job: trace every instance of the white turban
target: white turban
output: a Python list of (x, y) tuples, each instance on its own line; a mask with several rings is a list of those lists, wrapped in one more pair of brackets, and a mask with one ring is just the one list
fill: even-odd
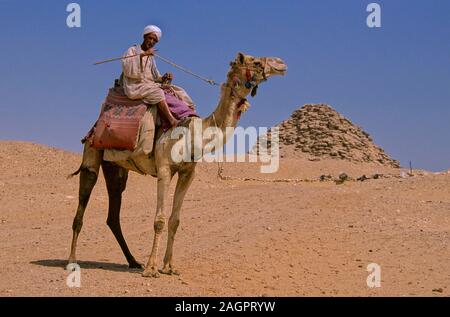
[(144, 28), (143, 35), (144, 37), (147, 34), (151, 33), (155, 33), (159, 41), (162, 35), (162, 32), (160, 28), (154, 25), (149, 25)]

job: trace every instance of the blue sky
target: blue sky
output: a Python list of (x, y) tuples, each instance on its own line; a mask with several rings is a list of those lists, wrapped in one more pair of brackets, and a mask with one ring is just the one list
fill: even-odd
[[(92, 66), (95, 61), (122, 55), (129, 46), (140, 42), (143, 26), (154, 23), (163, 29), (163, 37), (157, 48), (160, 54), (198, 73), (222, 83), (231, 61), (239, 51), (258, 56), (279, 56), (289, 65), (288, 74), (261, 85), (257, 97), (251, 100), (252, 107), (242, 118), (240, 126), (272, 126), (289, 117), (294, 110), (307, 103), (327, 103), (371, 134), (377, 144), (406, 167), (411, 159), (413, 166), (435, 171), (450, 168), (450, 0), (345, 1), (323, 0), (310, 1), (238, 0), (218, 1), (171, 0), (159, 1), (76, 1), (81, 7), (81, 28), (68, 28), (66, 24), (66, 6), (73, 1), (55, 0), (30, 1), (0, 0), (0, 69), (2, 73), (0, 113), (0, 139), (31, 141), (79, 152), (83, 149), (79, 141), (97, 118), (100, 105), (108, 88), (120, 73), (120, 62)], [(173, 71), (176, 83), (186, 89), (197, 104), (198, 113), (203, 116), (209, 114), (217, 104), (219, 90), (158, 61), (160, 72)], [(382, 28), (371, 29), (366, 26), (366, 7), (371, 2), (380, 3), (382, 11)]]

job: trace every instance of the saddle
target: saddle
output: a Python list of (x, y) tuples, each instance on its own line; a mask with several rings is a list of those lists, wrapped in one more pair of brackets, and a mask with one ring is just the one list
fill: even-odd
[[(134, 151), (138, 143), (140, 126), (144, 116), (149, 106), (141, 100), (133, 100), (128, 98), (125, 94), (121, 85), (116, 82), (115, 87), (109, 90), (101, 109), (100, 114), (98, 119), (86, 136), (82, 139), (82, 143), (89, 141), (92, 146), (97, 149), (109, 149)], [(198, 117), (194, 109), (192, 109), (183, 101), (179, 99), (174, 91), (170, 86), (162, 87), (164, 91), (167, 103), (171, 112), (175, 118), (186, 125), (186, 119), (192, 117)], [(171, 127), (169, 122), (162, 113), (158, 111), (158, 115), (156, 119), (155, 125), (160, 125), (164, 133)]]
[(131, 100), (118, 89), (113, 88), (109, 90), (100, 112), (99, 118), (83, 140), (82, 143), (89, 141), (92, 146), (97, 149), (106, 149), (129, 150), (133, 151), (136, 147), (140, 124), (143, 117), (149, 105), (145, 104), (142, 100)]

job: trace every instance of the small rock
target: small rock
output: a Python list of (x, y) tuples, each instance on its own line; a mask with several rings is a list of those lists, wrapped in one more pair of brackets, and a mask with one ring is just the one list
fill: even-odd
[(365, 176), (367, 175), (362, 175), (361, 177), (357, 178), (357, 181), (361, 181), (361, 182), (369, 179), (369, 178)]
[(442, 288), (439, 288), (431, 290), (434, 292), (443, 293), (443, 289)]
[(330, 179), (333, 177), (330, 175), (322, 175), (319, 177), (320, 181), (325, 181)]

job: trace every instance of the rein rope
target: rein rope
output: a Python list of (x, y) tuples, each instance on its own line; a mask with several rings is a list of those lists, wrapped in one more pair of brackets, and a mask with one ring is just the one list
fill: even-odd
[(189, 74), (212, 85), (220, 86), (219, 85), (219, 84), (214, 81), (214, 80), (206, 78), (194, 73), (191, 71), (159, 55), (155, 53), (154, 56), (169, 64), (174, 67), (180, 69), (180, 70)]

